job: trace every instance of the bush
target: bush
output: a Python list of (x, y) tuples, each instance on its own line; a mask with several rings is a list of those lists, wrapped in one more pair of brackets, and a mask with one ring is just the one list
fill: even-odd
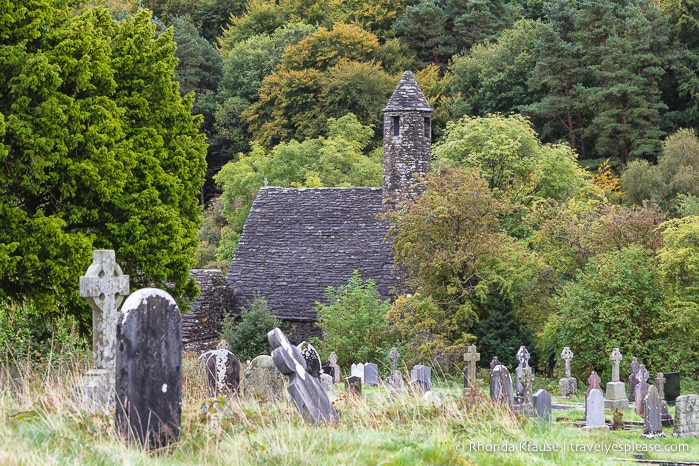
[(389, 331), (389, 325), (386, 319), (386, 314), (390, 308), (389, 300), (382, 301), (374, 281), (370, 278), (364, 282), (356, 269), (346, 285), (337, 288), (331, 287), (326, 288), (325, 296), (329, 304), (317, 303), (315, 308), (318, 318), (318, 324), (323, 334), (322, 342), (314, 338), (313, 343), (325, 359), (332, 350), (338, 355), (338, 365), (345, 366), (361, 362), (381, 362), (385, 360), (393, 341)]
[(272, 316), (268, 307), (267, 301), (261, 297), (256, 297), (248, 308), (241, 308), (241, 320), (237, 324), (234, 316), (226, 315), (223, 320), (220, 338), (225, 340), (231, 345), (231, 350), (241, 361), (250, 360), (259, 355), (270, 353), (270, 347), (266, 333), (280, 325), (280, 321)]

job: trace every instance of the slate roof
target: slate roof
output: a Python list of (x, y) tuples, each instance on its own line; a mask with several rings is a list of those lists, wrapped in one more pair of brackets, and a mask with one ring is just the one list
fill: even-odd
[(359, 270), (363, 279), (373, 278), (384, 300), (390, 296), (390, 288), (396, 284), (392, 271), (393, 264), (390, 254), (390, 244), (384, 242), (388, 224), (375, 218), (382, 210), (382, 188), (294, 188), (264, 187), (259, 190), (242, 233), (227, 279), (239, 302), (248, 303), (258, 294), (265, 297), (274, 316), (282, 319), (295, 320), (316, 320), (314, 308), (317, 300), (325, 303), (324, 294), (327, 287), (346, 285), (354, 270)]
[(383, 110), (385, 112), (389, 111), (394, 112), (415, 110), (431, 112), (432, 110), (427, 100), (424, 96), (414, 78), (413, 74), (409, 71), (405, 71), (394, 92), (390, 98), (386, 106)]

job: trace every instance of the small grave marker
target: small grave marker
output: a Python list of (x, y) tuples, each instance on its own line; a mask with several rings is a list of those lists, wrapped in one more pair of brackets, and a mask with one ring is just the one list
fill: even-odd
[(364, 384), (367, 386), (379, 386), (378, 368), (377, 364), (373, 363), (364, 363)]
[(199, 358), (204, 360), (207, 376), (207, 380), (210, 393), (212, 396), (237, 394), (238, 392), (240, 377), (240, 364), (238, 359), (230, 350), (230, 345), (223, 339), (216, 350), (208, 351)]
[(549, 392), (544, 389), (539, 389), (532, 397), (534, 408), (537, 416), (547, 422), (551, 422), (552, 404), (552, 396)]
[(673, 436), (680, 437), (690, 436), (699, 438), (699, 395), (692, 394), (688, 395), (681, 395), (676, 399), (675, 408), (675, 415)]
[(360, 377), (356, 376), (352, 376), (345, 378), (345, 389), (347, 393), (358, 396), (361, 396), (362, 392), (362, 381)]
[(284, 391), (286, 384), (285, 378), (276, 367), (272, 357), (267, 355), (261, 355), (254, 358), (247, 367), (244, 372), (243, 391), (245, 396), (262, 402), (283, 400), (284, 396)]
[(298, 347), (306, 361), (306, 370), (309, 374), (317, 379), (319, 379), (321, 371), (321, 360), (319, 355), (317, 351), (313, 345), (306, 341), (302, 341), (298, 346)]
[(477, 369), (476, 363), (480, 360), (480, 354), (475, 350), (477, 350), (476, 346), (469, 346), (466, 353), (464, 355), (464, 360), (466, 363), (464, 370), (464, 394), (466, 395), (471, 392), (475, 388)]
[(418, 389), (423, 391), (427, 391), (431, 390), (431, 368), (427, 366), (421, 365), (415, 365), (411, 371), (411, 384)]
[(597, 388), (592, 388), (589, 392), (586, 399), (586, 429), (603, 428), (608, 428), (605, 423), (604, 410), (604, 398), (601, 390)]

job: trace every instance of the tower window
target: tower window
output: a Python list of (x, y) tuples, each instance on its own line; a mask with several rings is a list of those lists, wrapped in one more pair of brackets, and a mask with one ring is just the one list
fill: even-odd
[(429, 139), (431, 136), (431, 122), (429, 117), (425, 117), (424, 120), (424, 136)]
[(399, 136), (400, 134), (400, 116), (394, 116), (392, 117), (393, 121), (393, 136)]

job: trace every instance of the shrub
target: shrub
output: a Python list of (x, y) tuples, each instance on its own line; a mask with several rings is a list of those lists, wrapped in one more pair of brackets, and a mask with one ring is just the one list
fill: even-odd
[(228, 342), (231, 346), (231, 351), (242, 361), (251, 359), (262, 354), (269, 354), (270, 346), (267, 337), (267, 332), (280, 325), (280, 321), (271, 315), (267, 302), (263, 297), (256, 297), (248, 308), (241, 308), (241, 320), (237, 324), (234, 316), (228, 315), (224, 317), (220, 337)]

